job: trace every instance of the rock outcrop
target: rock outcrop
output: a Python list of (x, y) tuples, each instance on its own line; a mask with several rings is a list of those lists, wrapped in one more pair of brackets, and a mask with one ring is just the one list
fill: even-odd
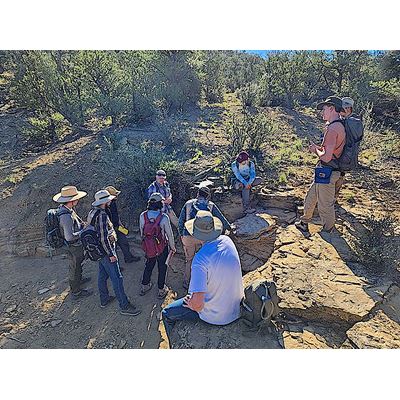
[(342, 259), (336, 249), (317, 234), (307, 240), (293, 225), (278, 232), (279, 236), (276, 243), (276, 250), (265, 265), (255, 271), (251, 272), (244, 277), (245, 284), (257, 279), (273, 279), (277, 285), (281, 308), (292, 314), (311, 320), (334, 321), (339, 320), (350, 323), (361, 321), (376, 305), (382, 298), (378, 296), (374, 297), (367, 293), (368, 283), (365, 279), (356, 275)]
[(391, 349), (400, 348), (400, 325), (387, 316), (382, 310), (379, 310), (372, 318), (367, 321), (357, 323), (347, 331), (347, 335), (352, 344), (357, 348), (364, 349), (376, 349), (380, 348), (385, 349)]

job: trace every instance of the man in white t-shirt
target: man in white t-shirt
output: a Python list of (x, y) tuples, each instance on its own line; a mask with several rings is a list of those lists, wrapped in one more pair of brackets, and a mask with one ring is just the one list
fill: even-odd
[(183, 320), (196, 320), (200, 319), (208, 323), (216, 325), (227, 325), (240, 317), (240, 302), (244, 295), (239, 255), (233, 242), (228, 236), (222, 234), (223, 226), (222, 222), (208, 211), (199, 210), (194, 218), (184, 224), (189, 233), (202, 242), (202, 247), (195, 256), (192, 263), (192, 269), (188, 295), (171, 303), (162, 312), (162, 317), (168, 339), (170, 343), (170, 334), (176, 321)]

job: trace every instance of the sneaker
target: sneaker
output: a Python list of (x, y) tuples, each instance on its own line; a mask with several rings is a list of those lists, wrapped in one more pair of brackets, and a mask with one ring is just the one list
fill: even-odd
[(302, 232), (307, 234), (311, 233), (309, 231), (308, 224), (301, 221), (297, 221), (299, 222), (295, 222), (295, 224), (296, 228), (300, 230)]
[(81, 289), (79, 292), (73, 293), (72, 294), (73, 299), (76, 300), (85, 297), (87, 297), (93, 294), (94, 293), (90, 290), (86, 289)]
[(100, 306), (101, 308), (105, 308), (105, 307), (116, 299), (116, 298), (117, 297), (113, 296), (110, 295), (108, 300), (105, 304), (101, 304)]
[(163, 289), (158, 289), (158, 296), (156, 296), (160, 299), (161, 299), (165, 298), (169, 291), (169, 289), (165, 284)]
[(121, 315), (136, 316), (140, 314), (141, 312), (141, 310), (137, 308), (137, 307), (130, 303), (128, 303), (128, 305), (126, 309), (120, 309), (120, 313)]
[(141, 260), (141, 257), (137, 256), (133, 256), (130, 258), (125, 260), (125, 263), (129, 264), (130, 263), (137, 262)]
[(153, 287), (153, 283), (151, 281), (149, 284), (145, 285), (142, 284), (140, 294), (139, 292), (140, 296), (146, 295), (145, 294)]

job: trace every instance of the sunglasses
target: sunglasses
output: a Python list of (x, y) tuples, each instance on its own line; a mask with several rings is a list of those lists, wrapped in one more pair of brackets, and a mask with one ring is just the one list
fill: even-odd
[(164, 178), (167, 176), (165, 175), (157, 175), (157, 177)]

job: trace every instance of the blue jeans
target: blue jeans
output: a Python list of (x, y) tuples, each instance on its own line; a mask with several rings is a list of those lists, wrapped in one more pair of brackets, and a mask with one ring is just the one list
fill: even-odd
[(170, 348), (171, 347), (170, 336), (172, 330), (174, 326), (176, 321), (185, 320), (189, 320), (194, 321), (199, 320), (199, 314), (189, 308), (183, 306), (183, 297), (173, 302), (166, 307), (162, 311), (162, 318), (165, 328)]
[(106, 305), (110, 298), (107, 283), (108, 278), (112, 279), (111, 280), (115, 295), (119, 303), (120, 309), (126, 309), (128, 305), (128, 300), (124, 290), (123, 282), (123, 278), (119, 266), (118, 261), (112, 263), (108, 255), (100, 259), (99, 263), (98, 286), (100, 294), (100, 300), (102, 305)]

